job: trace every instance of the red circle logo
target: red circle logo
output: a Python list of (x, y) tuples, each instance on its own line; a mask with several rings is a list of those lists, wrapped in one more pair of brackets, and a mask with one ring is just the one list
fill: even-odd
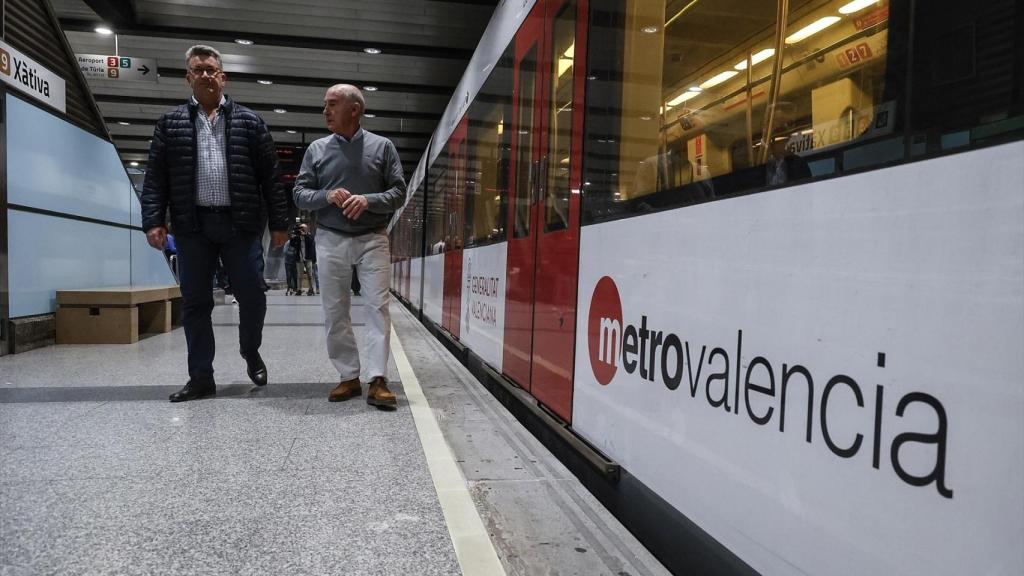
[(596, 380), (602, 385), (608, 385), (615, 375), (622, 356), (621, 352), (624, 328), (621, 301), (617, 287), (611, 277), (605, 275), (598, 282), (594, 290), (590, 306), (588, 324), (588, 345), (591, 365)]

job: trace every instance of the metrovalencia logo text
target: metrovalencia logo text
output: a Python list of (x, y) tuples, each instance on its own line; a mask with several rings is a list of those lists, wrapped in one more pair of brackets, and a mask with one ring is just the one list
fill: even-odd
[[(842, 458), (853, 458), (862, 449), (871, 450), (873, 469), (882, 469), (882, 427), (894, 417), (902, 417), (911, 405), (916, 410), (932, 410), (937, 430), (905, 432), (895, 435), (888, 447), (888, 455), (893, 471), (904, 482), (913, 486), (934, 485), (939, 494), (946, 498), (954, 497), (945, 480), (948, 421), (945, 408), (935, 396), (917, 391), (905, 394), (897, 401), (895, 410), (886, 409), (884, 385), (875, 385), (873, 403), (857, 380), (843, 373), (831, 375), (821, 387), (823, 379), (801, 364), (778, 363), (757, 354), (743, 367), (743, 329), (738, 329), (734, 347), (692, 343), (676, 332), (650, 322), (647, 315), (641, 315), (639, 325), (625, 321), (619, 289), (611, 277), (603, 276), (595, 286), (590, 305), (587, 334), (589, 357), (595, 379), (602, 386), (610, 385), (621, 367), (627, 376), (624, 386), (636, 384), (635, 373), (642, 380), (659, 383), (675, 392), (685, 383), (681, 396), (706, 401), (706, 407), (737, 415), (744, 411), (752, 423), (762, 427), (777, 425), (780, 433), (786, 433), (787, 409), (809, 444), (814, 442), (816, 432), (832, 454)], [(858, 418), (849, 418), (850, 411), (864, 412), (861, 422), (873, 423), (851, 437), (839, 438), (833, 435), (830, 424), (837, 414), (843, 414), (845, 423)], [(929, 456), (929, 472), (922, 474), (920, 454), (933, 445), (934, 456)], [(806, 404), (786, 401), (798, 387), (797, 398), (806, 398)], [(885, 353), (878, 352), (877, 369), (885, 368)], [(914, 461), (909, 472), (907, 462)]]

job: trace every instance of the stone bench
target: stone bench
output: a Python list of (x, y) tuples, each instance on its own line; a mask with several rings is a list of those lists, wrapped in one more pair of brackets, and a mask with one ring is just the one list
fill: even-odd
[(58, 307), (56, 314), (56, 344), (125, 344), (137, 342), (142, 334), (166, 333), (181, 324), (181, 294), (179, 285), (170, 286), (118, 287), (72, 290), (57, 290), (56, 295)]

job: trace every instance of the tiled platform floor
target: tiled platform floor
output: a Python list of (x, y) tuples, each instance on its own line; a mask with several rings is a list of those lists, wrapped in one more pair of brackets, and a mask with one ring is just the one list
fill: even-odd
[[(262, 350), (272, 382), (263, 390), (249, 384), (236, 348), (237, 313), (231, 304), (215, 309), (218, 397), (174, 405), (165, 399), (185, 381), (184, 338), (180, 330), (126, 346), (57, 346), (0, 358), (0, 575), (47, 574), (289, 574), (402, 575), (461, 574), (397, 371), (390, 374), (401, 404), (396, 412), (380, 412), (359, 400), (328, 404), (325, 396), (337, 379), (325, 354), (319, 297), (288, 297), (272, 292)], [(506, 571), (510, 574), (659, 575), (666, 571), (522, 428), (396, 304), (392, 309), (397, 333), (458, 461)], [(353, 320), (361, 325), (358, 305)]]

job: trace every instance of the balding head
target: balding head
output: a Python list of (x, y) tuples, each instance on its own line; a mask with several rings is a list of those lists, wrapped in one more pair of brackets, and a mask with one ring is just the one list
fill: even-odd
[(347, 84), (336, 84), (328, 89), (324, 98), (324, 114), (328, 129), (334, 133), (350, 139), (360, 129), (360, 120), (365, 110), (365, 101), (361, 92), (357, 87)]
[(329, 94), (335, 93), (349, 102), (359, 104), (361, 116), (365, 110), (365, 99), (360, 89), (353, 85), (341, 83), (342, 84), (336, 84), (329, 88), (327, 92)]

